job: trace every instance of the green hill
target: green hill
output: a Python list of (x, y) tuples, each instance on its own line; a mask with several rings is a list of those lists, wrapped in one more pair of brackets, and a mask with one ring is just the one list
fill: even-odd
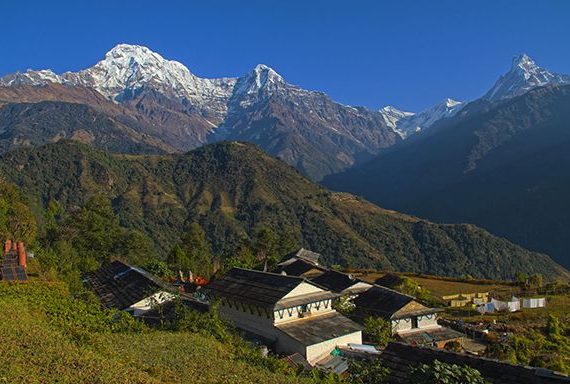
[[(61, 283), (36, 281), (23, 284), (8, 284), (0, 281), (0, 321), (2, 325), (0, 332), (0, 381), (7, 383), (112, 383), (120, 384), (197, 383), (284, 383), (303, 383), (318, 382), (287, 375), (282, 371), (263, 368), (248, 360), (227, 343), (222, 343), (206, 333), (198, 333), (149, 329), (127, 315), (100, 310), (98, 304), (73, 299)], [(260, 360), (266, 362), (273, 361), (278, 366), (274, 359)]]
[(323, 254), (325, 263), (356, 267), (368, 267), (456, 276), (469, 274), (476, 277), (502, 279), (509, 279), (518, 271), (543, 274), (550, 277), (567, 277), (567, 272), (544, 255), (528, 251), (472, 225), (440, 225), (383, 209), (351, 195), (332, 193), (303, 177), (298, 171), (249, 144), (228, 142), (206, 146), (182, 155), (146, 156), (112, 155), (75, 142), (64, 141), (34, 149), (21, 150), (0, 156), (0, 175), (21, 187), (37, 207), (45, 207), (50, 200), (57, 200), (70, 212), (82, 207), (91, 196), (100, 195), (111, 200), (122, 227), (140, 229), (154, 241), (159, 255), (163, 257), (171, 250), (190, 223), (198, 223), (204, 230), (215, 254), (224, 257), (232, 255), (240, 244), (250, 243), (259, 228), (270, 228), (280, 237), (283, 251), (303, 246)]

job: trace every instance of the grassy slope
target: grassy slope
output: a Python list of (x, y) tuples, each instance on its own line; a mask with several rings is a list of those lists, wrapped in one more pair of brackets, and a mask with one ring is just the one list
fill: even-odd
[(200, 148), (184, 155), (154, 156), (110, 155), (78, 143), (62, 142), (34, 149), (18, 151), (0, 157), (0, 174), (18, 185), (40, 205), (45, 204), (51, 199), (57, 199), (69, 208), (83, 205), (89, 196), (99, 193), (110, 198), (124, 226), (143, 230), (158, 244), (163, 252), (171, 249), (188, 223), (197, 221), (204, 228), (216, 253), (231, 254), (236, 245), (252, 238), (257, 227), (271, 227), (276, 233), (289, 236), (297, 246), (304, 246), (324, 254), (326, 263), (456, 276), (466, 274), (478, 277), (509, 279), (516, 271), (539, 272), (547, 276), (567, 276), (567, 272), (555, 264), (546, 256), (528, 251), (471, 225), (438, 225), (381, 208), (347, 194), (331, 193), (301, 176), (296, 170), (249, 144), (237, 143), (221, 143)]
[(109, 320), (107, 315), (95, 308), (86, 307), (81, 301), (71, 299), (61, 284), (34, 282), (24, 284), (9, 284), (0, 282), (0, 362), (0, 382), (13, 383), (231, 383), (301, 383), (303, 380), (270, 372), (234, 359), (229, 348), (209, 336), (180, 332), (170, 332), (150, 330), (109, 332)]

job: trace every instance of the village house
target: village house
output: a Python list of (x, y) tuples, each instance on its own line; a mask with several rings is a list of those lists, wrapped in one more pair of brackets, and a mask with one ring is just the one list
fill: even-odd
[(301, 277), (237, 268), (233, 268), (221, 278), (214, 281), (204, 288), (210, 300), (219, 300), (221, 316), (230, 321), (238, 328), (270, 346), (278, 353), (290, 355), (297, 353), (304, 357), (313, 366), (327, 356), (338, 346), (345, 346), (351, 343), (360, 344), (362, 340), (362, 327), (334, 310), (332, 306), (333, 299), (339, 296)]
[(0, 280), (5, 281), (27, 281), (28, 277), (26, 272), (27, 262), (27, 253), (23, 242), (12, 242), (11, 240), (7, 240), (4, 245), (4, 250), (2, 259), (2, 263), (0, 271)]
[(298, 250), (290, 253), (284, 256), (281, 261), (278, 265), (283, 266), (290, 264), (297, 260), (302, 260), (311, 264), (315, 266), (319, 266), (321, 254), (302, 248)]
[(143, 317), (158, 306), (173, 300), (176, 296), (172, 293), (174, 289), (145, 271), (137, 267), (129, 265), (119, 260), (115, 260), (111, 262), (103, 264), (98, 270), (86, 274), (83, 281), (85, 285), (93, 290), (100, 299), (103, 307), (117, 309), (129, 312), (136, 317)]
[(456, 341), (461, 342), (463, 334), (439, 325), (437, 321), (437, 315), (442, 309), (427, 307), (416, 301), (413, 297), (382, 286), (375, 285), (354, 299), (356, 317), (363, 319), (370, 316), (383, 318), (390, 321), (393, 335), (404, 342), (414, 345), (427, 345), (442, 348), (448, 341)]

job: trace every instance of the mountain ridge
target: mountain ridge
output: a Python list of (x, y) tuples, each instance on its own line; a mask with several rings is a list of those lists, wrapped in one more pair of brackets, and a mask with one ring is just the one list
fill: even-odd
[(23, 189), (36, 204), (43, 205), (56, 198), (67, 210), (80, 208), (91, 196), (103, 196), (110, 199), (123, 227), (140, 229), (153, 239), (162, 257), (175, 244), (189, 223), (199, 223), (205, 231), (214, 251), (220, 255), (233, 255), (239, 244), (250, 241), (258, 227), (268, 226), (294, 246), (303, 246), (322, 253), (327, 264), (457, 275), (469, 274), (478, 277), (511, 278), (517, 270), (566, 277), (568, 272), (550, 260), (548, 256), (530, 252), (472, 225), (441, 225), (381, 208), (348, 194), (331, 193), (302, 176), (298, 171), (251, 144), (239, 142), (224, 142), (208, 145), (184, 154), (156, 155), (151, 156), (110, 154), (76, 142), (62, 141), (37, 148), (23, 149), (0, 156), (0, 174)]

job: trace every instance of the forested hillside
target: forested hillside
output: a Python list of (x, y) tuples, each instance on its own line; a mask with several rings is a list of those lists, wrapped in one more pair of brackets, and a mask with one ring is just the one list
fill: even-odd
[[(48, 208), (42, 219), (49, 226), (50, 222), (73, 222), (69, 231), (52, 231), (53, 242), (72, 242), (78, 233), (86, 233), (92, 238), (78, 240), (74, 247), (82, 247), (92, 262), (111, 255), (115, 249), (127, 249), (136, 260), (151, 255), (177, 262), (177, 251), (190, 241), (194, 246), (185, 248), (190, 257), (215, 259), (221, 263), (237, 258), (250, 259), (261, 251), (274, 258), (301, 246), (323, 253), (324, 263), (356, 267), (369, 267), (449, 275), (468, 275), (490, 278), (511, 278), (518, 271), (542, 274), (553, 277), (567, 276), (567, 272), (544, 255), (533, 253), (471, 225), (439, 225), (377, 207), (352, 195), (331, 193), (301, 176), (298, 171), (249, 144), (228, 142), (206, 146), (183, 155), (148, 156), (112, 155), (75, 142), (63, 142), (11, 153), (0, 157), (0, 171), (6, 179), (18, 185), (29, 197), (36, 213)], [(198, 248), (206, 251), (196, 253)]]

